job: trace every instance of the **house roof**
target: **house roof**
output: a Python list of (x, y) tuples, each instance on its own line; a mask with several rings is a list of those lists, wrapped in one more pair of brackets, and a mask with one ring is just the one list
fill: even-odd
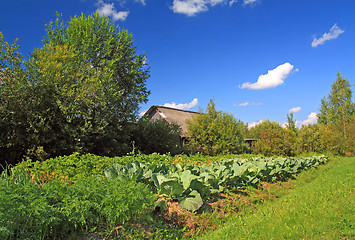
[(185, 135), (187, 131), (187, 126), (186, 121), (187, 119), (191, 119), (197, 116), (200, 113), (196, 112), (178, 109), (162, 106), (152, 105), (144, 115), (143, 117), (147, 117), (151, 120), (155, 113), (159, 114), (159, 118), (164, 120), (171, 124), (171, 123), (175, 123), (179, 125), (181, 127), (182, 131), (182, 136), (186, 136)]

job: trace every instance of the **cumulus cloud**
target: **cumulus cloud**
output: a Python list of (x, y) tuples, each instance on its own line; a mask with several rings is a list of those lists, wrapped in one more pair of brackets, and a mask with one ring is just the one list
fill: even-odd
[(317, 123), (318, 118), (318, 114), (314, 112), (312, 112), (308, 117), (308, 119), (304, 120), (302, 123), (302, 125), (314, 124)]
[(295, 108), (291, 108), (288, 112), (289, 113), (293, 113), (300, 112), (302, 108), (300, 107), (293, 107)]
[(245, 106), (249, 105), (249, 102), (243, 102), (245, 103), (241, 103), (237, 106)]
[[(173, 3), (171, 7), (171, 8), (175, 14), (176, 13), (184, 14), (191, 17), (195, 16), (199, 13), (205, 12), (209, 10), (209, 8), (215, 6), (219, 4), (232, 6), (233, 4), (238, 2), (238, 0), (173, 0)], [(257, 0), (243, 0), (243, 5), (249, 5), (257, 2)]]
[(184, 109), (186, 110), (196, 106), (198, 104), (198, 100), (199, 99), (195, 98), (189, 103), (184, 103), (176, 104), (175, 102), (169, 103), (165, 103), (164, 105), (165, 107), (169, 107), (179, 109)]
[(244, 0), (243, 3), (243, 5), (247, 5), (254, 4), (259, 0)]
[(323, 44), (327, 41), (332, 39), (336, 39), (340, 34), (344, 33), (344, 30), (340, 29), (337, 25), (336, 23), (330, 28), (330, 32), (329, 33), (325, 33), (321, 36), (323, 37), (317, 38), (315, 37), (312, 42), (312, 47), (316, 47)]
[(255, 127), (257, 125), (262, 123), (263, 122), (265, 121), (263, 120), (259, 120), (261, 121), (248, 123), (248, 127), (250, 130), (251, 127)]
[(174, 13), (179, 13), (184, 14), (188, 16), (194, 16), (198, 13), (204, 12), (208, 10), (208, 5), (207, 1), (201, 0), (174, 0), (171, 9), (172, 9)]
[(287, 62), (281, 65), (272, 70), (269, 70), (267, 74), (263, 75), (260, 75), (256, 83), (252, 83), (248, 82), (242, 84), (240, 88), (244, 89), (245, 88), (253, 90), (258, 90), (265, 89), (274, 88), (284, 83), (285, 80), (289, 75), (294, 67), (294, 66)]
[(314, 124), (317, 123), (318, 118), (317, 113), (313, 112), (308, 116), (308, 118), (306, 120), (302, 121), (296, 121), (296, 126), (297, 128), (301, 128), (304, 125)]
[(117, 11), (115, 8), (114, 3), (111, 4), (105, 3), (101, 0), (99, 0), (98, 2), (98, 6), (99, 8), (97, 10), (100, 16), (103, 15), (107, 17), (111, 17), (113, 21), (121, 20), (122, 21), (126, 20), (127, 16), (128, 18), (129, 11)]

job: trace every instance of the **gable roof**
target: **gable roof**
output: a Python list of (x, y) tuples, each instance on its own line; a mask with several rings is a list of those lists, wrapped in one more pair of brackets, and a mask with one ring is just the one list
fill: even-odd
[(185, 135), (187, 131), (187, 126), (186, 121), (187, 119), (191, 119), (197, 116), (200, 113), (191, 111), (178, 109), (162, 106), (152, 105), (148, 110), (143, 116), (143, 117), (147, 117), (151, 120), (152, 119), (159, 119), (164, 120), (170, 124), (174, 123), (179, 125), (181, 127), (182, 131), (182, 136), (186, 136)]

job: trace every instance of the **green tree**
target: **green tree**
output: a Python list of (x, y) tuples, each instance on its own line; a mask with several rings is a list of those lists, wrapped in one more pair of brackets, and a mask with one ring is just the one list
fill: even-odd
[(244, 127), (242, 122), (235, 119), (233, 115), (216, 110), (214, 101), (210, 100), (206, 112), (200, 114), (191, 120), (187, 120), (188, 131), (187, 136), (189, 143), (189, 145), (192, 149), (207, 155), (212, 155), (232, 153), (243, 153), (246, 149), (246, 144), (244, 143), (241, 130), (245, 128)]
[(296, 154), (296, 133), (289, 129), (285, 129), (281, 127), (279, 123), (272, 121), (266, 120), (259, 124), (251, 128), (250, 127), (249, 135), (250, 137), (258, 139), (253, 145), (252, 149), (255, 154), (262, 154), (266, 156), (274, 156), (279, 155), (292, 156)]
[(138, 107), (140, 103), (146, 102), (149, 94), (145, 84), (149, 76), (149, 69), (145, 62), (146, 58), (144, 54), (137, 54), (137, 49), (133, 44), (133, 36), (126, 31), (120, 29), (106, 17), (100, 17), (97, 12), (87, 16), (73, 17), (69, 22), (64, 23), (59, 15), (55, 22), (51, 21), (47, 26), (47, 36), (44, 42), (49, 45), (54, 46), (67, 46), (70, 50), (74, 52), (76, 61), (80, 66), (85, 66), (84, 73), (89, 70), (86, 66), (90, 66), (100, 77), (100, 99), (95, 107), (90, 108), (90, 119), (86, 128), (81, 129), (85, 138), (80, 140), (84, 147), (84, 151), (102, 155), (107, 155), (111, 156), (123, 154), (129, 150), (131, 146), (130, 139), (130, 125), (137, 119)]
[(47, 44), (43, 48), (34, 50), (30, 60), (27, 64), (28, 75), (31, 85), (34, 97), (31, 104), (31, 115), (28, 120), (31, 124), (31, 138), (35, 148), (44, 146), (47, 153), (51, 156), (56, 156), (66, 154), (70, 154), (75, 151), (80, 152), (92, 152), (93, 150), (90, 141), (90, 134), (94, 133), (98, 134), (102, 134), (102, 130), (107, 124), (105, 119), (97, 119), (93, 112), (96, 109), (102, 106), (102, 94), (101, 73), (93, 68), (87, 63), (83, 63), (79, 62), (74, 51), (64, 45), (60, 45), (54, 46)]
[(328, 125), (333, 124), (337, 125), (341, 125), (344, 140), (347, 139), (347, 125), (350, 121), (355, 110), (355, 106), (352, 100), (352, 92), (350, 82), (345, 78), (338, 72), (336, 81), (331, 86), (332, 89), (329, 94), (327, 98), (323, 98), (321, 101), (321, 105), (319, 109), (320, 113), (318, 115), (318, 122)]
[(169, 152), (174, 155), (182, 152), (183, 148), (181, 138), (181, 128), (176, 124), (170, 124), (164, 120), (159, 120), (151, 121), (145, 118), (141, 118), (136, 124), (132, 136), (132, 141), (134, 141), (135, 147), (141, 152), (145, 154), (158, 153), (164, 154)]
[(25, 71), (21, 68), (22, 61), (22, 57), (16, 40), (12, 45), (6, 42), (2, 33), (0, 31), (0, 164), (4, 164), (5, 160), (9, 163), (17, 163), (14, 159), (18, 159), (25, 153), (29, 143), (27, 141), (29, 124), (27, 121), (27, 110), (31, 101), (30, 101), (30, 85), (26, 78)]
[(107, 18), (103, 16), (101, 18), (97, 12), (87, 16), (82, 14), (80, 17), (74, 16), (68, 23), (64, 23), (59, 15), (55, 22), (51, 21), (47, 26), (47, 36), (44, 42), (53, 46), (60, 45), (65, 45), (75, 52), (78, 62), (90, 64), (95, 69), (101, 72), (102, 76), (103, 93), (103, 102), (107, 103), (103, 110), (106, 118), (111, 122), (116, 121), (120, 122), (125, 121), (133, 121), (137, 119), (138, 107), (140, 103), (146, 102), (149, 94), (145, 84), (149, 76), (149, 70), (146, 65), (145, 61), (146, 57), (144, 54), (137, 54), (137, 49), (133, 44), (133, 37), (126, 30), (122, 30)]
[(296, 124), (296, 120), (295, 122), (293, 113), (289, 113), (291, 114), (287, 114), (287, 118), (288, 122), (286, 126), (289, 130), (296, 132), (297, 131)]
[(298, 141), (297, 141), (300, 152), (322, 152), (325, 150), (322, 148), (321, 141), (322, 135), (321, 128), (321, 124), (317, 123), (315, 124), (303, 125), (299, 131), (298, 134)]
[(249, 129), (248, 134), (248, 138), (252, 138), (259, 139), (261, 138), (261, 132), (264, 130), (277, 129), (281, 128), (280, 127), (279, 123), (273, 121), (267, 120), (265, 121), (261, 121), (261, 123), (254, 126)]
[(149, 69), (146, 64), (144, 54), (137, 54), (137, 50), (133, 43), (132, 35), (116, 26), (106, 18), (95, 13), (88, 16), (73, 17), (70, 21), (64, 23), (59, 15), (55, 21), (51, 21), (47, 26), (47, 35), (42, 48), (34, 50), (28, 61), (23, 61), (16, 42), (11, 45), (5, 42), (2, 33), (0, 36), (0, 158), (9, 162), (17, 162), (26, 153), (51, 157), (78, 152), (112, 156), (125, 154), (131, 150), (132, 123), (137, 119), (138, 105), (146, 101), (149, 93), (146, 87), (146, 81), (149, 76)]

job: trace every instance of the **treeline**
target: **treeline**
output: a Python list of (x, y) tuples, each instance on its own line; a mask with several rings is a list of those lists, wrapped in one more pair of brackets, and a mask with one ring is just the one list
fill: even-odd
[(284, 129), (278, 123), (267, 121), (256, 126), (247, 131), (248, 136), (258, 139), (252, 148), (252, 151), (257, 154), (270, 155), (283, 155), (292, 156), (298, 154), (311, 152), (355, 156), (355, 105), (352, 101), (352, 92), (350, 82), (338, 72), (336, 81), (333, 82), (329, 95), (321, 100), (318, 116), (318, 122), (314, 124), (302, 126), (300, 129), (296, 128), (296, 122), (293, 118), (293, 114), (288, 115), (288, 123)]
[[(207, 110), (188, 123), (188, 132), (187, 134), (189, 138), (188, 147), (190, 151), (195, 151), (209, 155), (233, 153), (239, 154), (246, 153), (261, 154), (267, 156), (294, 156), (298, 154), (311, 153), (320, 153), (355, 156), (355, 115), (354, 113), (355, 105), (352, 101), (352, 92), (350, 82), (338, 72), (336, 81), (332, 84), (330, 94), (321, 100), (317, 124), (303, 125), (299, 130), (292, 114), (287, 115), (288, 123), (283, 127), (279, 123), (267, 120), (257, 125), (250, 128), (240, 120), (236, 120), (233, 115), (217, 111), (214, 103), (212, 99), (208, 105)], [(252, 139), (251, 145), (248, 146), (244, 140), (245, 138)]]

